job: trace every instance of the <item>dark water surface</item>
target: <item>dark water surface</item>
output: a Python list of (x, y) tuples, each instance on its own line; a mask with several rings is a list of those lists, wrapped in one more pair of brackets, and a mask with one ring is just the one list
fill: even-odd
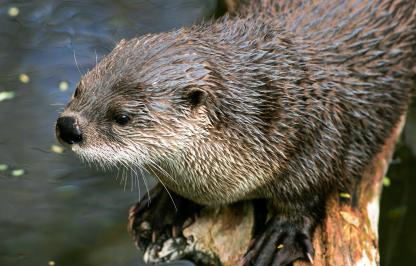
[[(0, 1), (0, 265), (143, 265), (130, 237), (126, 231), (127, 210), (139, 197), (137, 190), (124, 189), (116, 173), (104, 174), (87, 168), (69, 152), (51, 151), (52, 145), (56, 144), (53, 131), (54, 122), (60, 110), (73, 92), (80, 75), (93, 67), (96, 61), (111, 50), (118, 40), (150, 32), (158, 32), (191, 24), (213, 13), (216, 6), (216, 0), (112, 0), (76, 1), (29, 0), (25, 1)], [(384, 190), (382, 205), (380, 234), (383, 265), (410, 265), (416, 254), (416, 226), (416, 197), (414, 191), (416, 187), (416, 113), (413, 109), (395, 162), (388, 175), (392, 184)], [(79, 72), (74, 59), (74, 52), (79, 66)]]
[[(139, 197), (137, 189), (132, 192), (128, 183), (126, 191), (114, 174), (104, 174), (87, 168), (68, 151), (62, 154), (51, 152), (51, 146), (56, 143), (53, 132), (54, 122), (58, 114), (73, 92), (80, 75), (74, 61), (75, 52), (80, 71), (84, 73), (95, 65), (96, 60), (111, 51), (118, 40), (150, 32), (164, 31), (190, 24), (212, 14), (216, 6), (216, 1), (193, 0), (157, 1), (153, 0), (95, 1), (56, 1), (48, 0), (26, 1), (0, 1), (0, 100), (5, 91), (15, 92), (15, 98), (0, 102), (0, 170), (6, 164), (9, 169), (0, 171), (0, 265), (85, 265), (142, 265), (140, 256), (126, 230), (128, 209)], [(16, 13), (16, 6), (20, 13), (12, 18), (8, 13)], [(20, 173), (16, 169), (26, 171), (22, 176), (12, 176)], [(26, 83), (25, 76), (19, 77), (23, 72), (31, 79)], [(69, 88), (65, 91), (60, 91), (65, 88), (66, 81)]]

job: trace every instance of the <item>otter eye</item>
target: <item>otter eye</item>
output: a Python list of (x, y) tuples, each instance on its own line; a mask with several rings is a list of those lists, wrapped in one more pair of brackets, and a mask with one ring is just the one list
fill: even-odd
[(130, 122), (131, 118), (127, 115), (123, 114), (119, 114), (119, 115), (114, 116), (114, 120), (118, 125), (123, 126), (127, 125)]

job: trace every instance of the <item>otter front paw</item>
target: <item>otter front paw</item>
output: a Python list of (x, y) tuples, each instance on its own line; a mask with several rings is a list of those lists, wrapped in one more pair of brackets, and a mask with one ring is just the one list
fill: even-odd
[(174, 193), (168, 191), (158, 184), (150, 193), (149, 197), (145, 197), (129, 210), (129, 231), (133, 234), (135, 241), (139, 248), (147, 253), (148, 257), (152, 257), (152, 262), (160, 262), (169, 260), (170, 256), (163, 256), (160, 254), (156, 257), (154, 252), (159, 253), (166, 244), (171, 242), (175, 244), (169, 246), (173, 254), (176, 252), (171, 249), (174, 247), (182, 247), (186, 241), (182, 235), (182, 230), (191, 224), (200, 208), (200, 206)]
[(271, 265), (275, 266), (280, 265), (287, 265), (292, 263), (297, 260), (306, 260), (313, 264), (313, 258), (314, 252), (312, 244), (311, 231), (311, 227), (307, 219), (302, 219), (302, 221), (294, 221), (277, 216), (269, 220), (264, 229), (258, 235), (254, 237), (253, 243), (244, 257), (242, 265), (247, 266), (251, 265), (262, 266), (267, 266)]

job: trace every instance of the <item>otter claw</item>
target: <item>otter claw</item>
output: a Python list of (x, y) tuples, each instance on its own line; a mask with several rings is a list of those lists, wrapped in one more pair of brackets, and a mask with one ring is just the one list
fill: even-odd
[(140, 230), (145, 231), (149, 231), (151, 230), (151, 226), (149, 222), (145, 221), (143, 221), (140, 225)]
[(252, 246), (246, 254), (242, 263), (245, 266), (251, 265), (266, 266), (287, 265), (292, 263), (297, 260), (302, 259), (307, 261), (313, 265), (313, 256), (314, 252), (309, 231), (310, 226), (306, 223), (305, 224), (275, 217), (267, 223), (266, 227), (254, 242)]
[[(170, 196), (163, 187), (155, 187), (150, 193), (150, 198), (145, 198), (138, 203), (130, 210), (129, 219), (129, 228), (135, 239), (136, 244), (141, 250), (145, 251), (145, 254), (152, 262), (158, 259), (162, 260), (157, 255), (164, 243), (170, 239), (180, 239), (182, 236), (182, 229), (193, 223), (195, 215), (199, 210), (200, 207), (194, 203), (179, 196), (171, 192)], [(178, 209), (172, 206), (173, 199)]]
[(308, 260), (310, 264), (314, 264), (314, 261), (312, 255), (310, 253), (306, 253)]

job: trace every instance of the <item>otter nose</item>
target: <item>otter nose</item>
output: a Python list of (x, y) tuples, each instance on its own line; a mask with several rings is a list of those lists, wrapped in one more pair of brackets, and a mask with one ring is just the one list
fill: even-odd
[(82, 134), (79, 127), (76, 119), (72, 117), (61, 117), (57, 119), (56, 129), (56, 133), (58, 138), (65, 142), (69, 144), (74, 144), (78, 143), (82, 141)]

